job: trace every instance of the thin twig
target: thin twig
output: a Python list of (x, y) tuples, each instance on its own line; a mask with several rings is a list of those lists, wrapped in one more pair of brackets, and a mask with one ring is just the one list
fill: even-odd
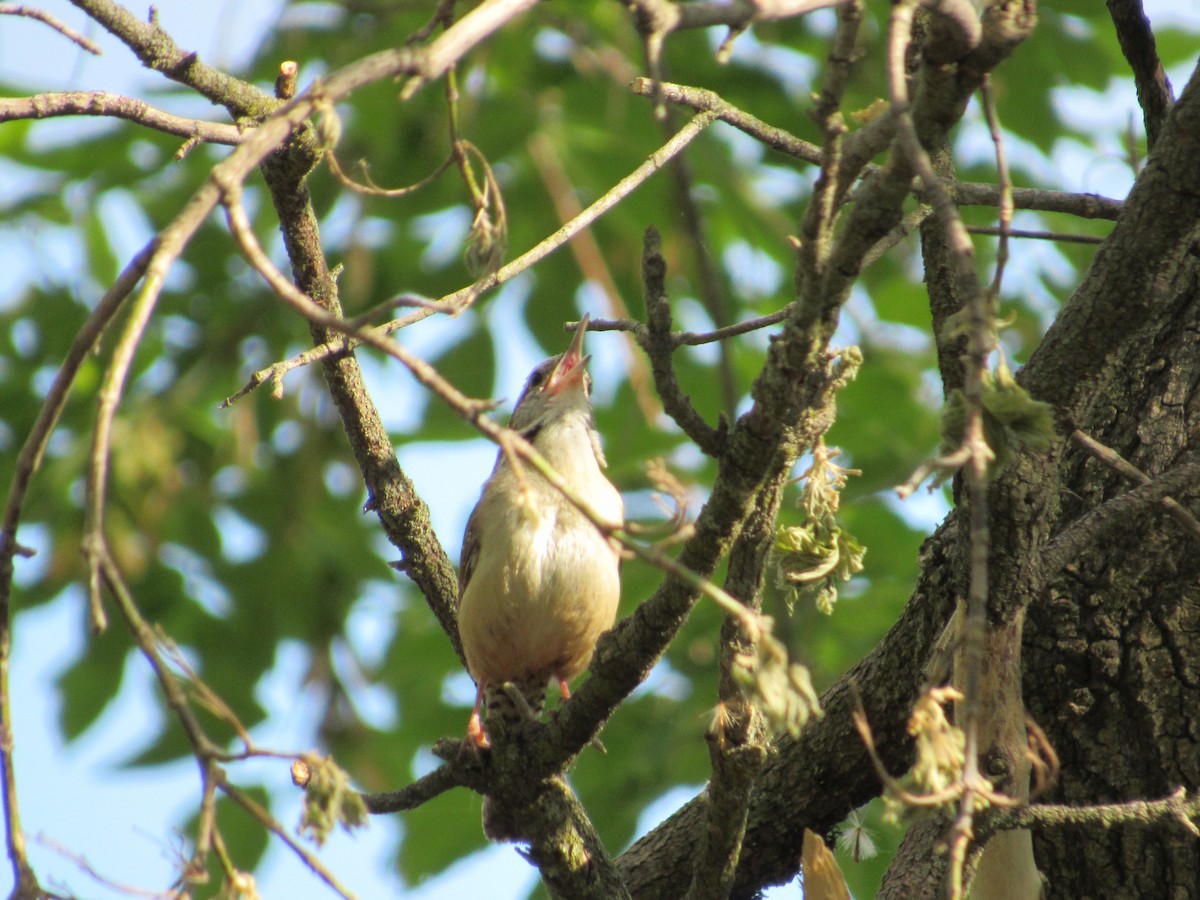
[[(707, 226), (696, 199), (695, 179), (686, 157), (681, 154), (670, 163), (669, 174), (674, 184), (675, 206), (685, 236), (690, 245), (696, 271), (696, 286), (700, 302), (708, 316), (718, 328), (730, 324), (728, 280), (713, 258), (707, 233)], [(730, 419), (735, 417), (740, 395), (730, 349), (726, 344), (719, 344), (715, 369), (722, 411)], [(662, 128), (668, 134), (674, 117), (663, 111)]]
[(88, 595), (93, 611), (101, 607), (101, 575), (104, 540), (104, 521), (112, 423), (134, 355), (160, 294), (171, 262), (183, 249), (185, 229), (171, 228), (163, 232), (147, 267), (141, 290), (135, 298), (98, 392), (97, 412), (87, 477), (85, 512), (86, 525), (82, 543), (87, 569)]
[[(6, 501), (0, 535), (0, 768), (3, 778), (3, 797), (8, 855), (13, 867), (15, 883), (23, 888), (36, 889), (36, 879), (28, 865), (24, 835), (21, 829), (13, 755), (14, 741), (9, 682), (9, 657), (11, 646), (11, 603), (15, 556), (24, 550), (17, 541), (17, 531), (30, 484), (40, 465), (50, 437), (66, 404), (70, 390), (81, 367), (133, 288), (141, 278), (158, 245), (156, 239), (136, 255), (93, 309), (72, 342), (33, 425), (18, 454)], [(93, 604), (91, 618), (93, 629), (103, 629), (105, 622), (103, 608)]]
[[(821, 147), (799, 138), (783, 129), (773, 126), (730, 104), (714, 92), (701, 88), (663, 82), (658, 84), (665, 99), (701, 111), (711, 111), (721, 120), (742, 131), (772, 149), (812, 164), (820, 164)], [(1012, 188), (1012, 200), (1015, 208), (1035, 211), (1064, 213), (1082, 218), (1116, 220), (1125, 206), (1123, 202), (1093, 194), (1026, 188)], [(998, 206), (1001, 201), (1001, 190), (995, 185), (983, 183), (942, 181), (956, 204), (968, 206)], [(646, 78), (636, 78), (631, 84), (631, 91), (642, 96), (651, 96), (655, 84)], [(878, 171), (880, 166), (872, 164), (862, 168), (861, 177), (867, 177)], [(851, 139), (864, 134), (864, 128), (850, 135)]]
[(96, 43), (50, 14), (38, 9), (19, 4), (11, 4), (5, 3), (0, 5), (0, 15), (11, 15), (31, 18), (42, 22), (50, 27), (83, 49), (95, 55), (102, 55), (102, 50)]
[(365, 161), (360, 161), (359, 165), (364, 181), (359, 183), (345, 173), (337, 159), (334, 152), (331, 148), (325, 155), (326, 160), (331, 172), (342, 186), (362, 195), (393, 199), (409, 195), (429, 185), (435, 180), (452, 164), (454, 157), (449, 155), (430, 173), (412, 185), (389, 189), (378, 186), (371, 180)]
[(121, 118), (164, 133), (205, 142), (237, 146), (246, 139), (247, 131), (232, 125), (176, 116), (156, 108), (138, 99), (101, 91), (74, 91), (37, 94), (31, 97), (17, 98), (0, 98), (0, 122), (76, 115)]
[(692, 108), (698, 112), (705, 111), (714, 113), (717, 118), (755, 138), (770, 148), (813, 164), (820, 164), (821, 148), (784, 130), (770, 125), (727, 102), (716, 93), (707, 89), (665, 82), (655, 82), (648, 78), (637, 77), (630, 84), (630, 90), (639, 96), (652, 97), (657, 86), (665, 100)]
[(384, 793), (364, 794), (362, 798), (369, 812), (373, 814), (386, 814), (400, 812), (416, 808), (445, 792), (464, 783), (461, 775), (455, 767), (449, 764), (445, 764), (402, 789)]
[[(790, 307), (786, 307), (773, 313), (715, 330), (701, 333), (672, 331), (665, 336), (672, 348), (683, 346), (698, 346), (717, 341), (724, 340), (773, 326), (787, 318)], [(632, 332), (636, 335), (645, 332), (647, 327), (645, 323), (633, 319), (607, 320), (591, 320), (588, 327), (588, 332), (605, 331), (619, 331)], [(575, 326), (568, 326), (571, 330)]]
[(36, 838), (36, 842), (69, 861), (98, 884), (125, 896), (151, 898), (151, 900), (175, 900), (182, 897), (183, 892), (178, 889), (171, 889), (167, 891), (159, 891), (142, 888), (112, 879), (100, 872), (83, 854), (75, 852), (66, 846), (44, 834), (39, 834)]
[[(581, 213), (519, 257), (478, 282), (453, 292), (410, 314), (377, 327), (369, 333), (382, 337), (422, 320), (438, 312), (452, 313), (473, 292), (490, 289), (515, 277), (561, 247), (642, 184), (670, 159), (681, 151), (716, 119), (711, 113), (701, 113), (694, 117), (644, 162)], [(299, 366), (322, 360), (331, 355), (348, 351), (358, 344), (354, 339), (339, 337), (256, 373), (242, 389), (227, 400), (226, 404), (233, 402), (267, 381), (277, 383), (283, 374)]]
[[(539, 130), (528, 142), (529, 152), (554, 206), (560, 221), (569, 222), (582, 212), (575, 186), (571, 182), (550, 138)], [(571, 250), (585, 279), (601, 286), (608, 301), (609, 313), (615, 317), (628, 318), (629, 312), (612, 275), (604, 255), (591, 229), (579, 233), (577, 240), (571, 242)], [(621, 342), (625, 357), (628, 382), (637, 400), (639, 408), (647, 422), (654, 425), (661, 410), (660, 402), (649, 389), (650, 373), (644, 360), (634, 347), (634, 341), (628, 339)]]
[(656, 22), (656, 29), (665, 34), (673, 31), (724, 25), (734, 29), (743, 30), (756, 22), (792, 18), (804, 15), (815, 10), (837, 5), (845, 0), (702, 0), (681, 4), (660, 0), (633, 0), (630, 4), (640, 16)]
[(1170, 495), (1186, 490), (1200, 478), (1200, 461), (1191, 461), (1180, 465), (1096, 507), (1074, 522), (1047, 545), (1041, 553), (1039, 561), (1043, 582), (1053, 577), (1087, 548), (1114, 530), (1128, 527), (1131, 515), (1152, 505), (1157, 505), (1171, 499)]
[(442, 76), (465, 54), (466, 50), (478, 44), (494, 32), (522, 14), (536, 4), (537, 0), (485, 0), (452, 25), (420, 54), (418, 69), (401, 90), (401, 100), (408, 100), (425, 84)]
[(1009, 241), (1013, 212), (1012, 186), (1004, 148), (1004, 143), (993, 99), (989, 75), (985, 74), (979, 89), (979, 96), (995, 151), (1000, 202), (998, 207), (999, 235), (993, 280), (987, 291), (993, 306), (999, 303), (1004, 272), (1009, 256)]
[[(1071, 435), (1072, 439), (1098, 460), (1126, 477), (1147, 485), (1152, 484), (1152, 479), (1114, 450), (1102, 444), (1083, 432), (1076, 429)], [(1200, 540), (1200, 522), (1186, 508), (1170, 497), (1163, 497), (1162, 503), (1185, 529)]]
[(965, 735), (965, 758), (959, 814), (950, 830), (950, 896), (962, 897), (962, 877), (977, 797), (982, 796), (986, 782), (979, 770), (979, 720), (981, 709), (980, 685), (987, 626), (989, 534), (987, 493), (989, 464), (994, 459), (983, 432), (983, 376), (988, 355), (994, 345), (994, 316), (974, 269), (974, 251), (954, 201), (934, 171), (928, 155), (919, 138), (910, 107), (904, 59), (912, 38), (912, 22), (918, 0), (903, 0), (892, 8), (887, 58), (890, 105), (896, 121), (898, 143), (914, 169), (944, 229), (956, 268), (955, 281), (964, 300), (968, 332), (963, 391), (966, 409), (962, 448), (967, 454), (964, 477), (969, 505), (969, 576), (961, 647), (962, 701), (958, 708), (958, 723)]
[(1106, 830), (1126, 825), (1176, 824), (1195, 837), (1200, 837), (1200, 830), (1194, 820), (1200, 818), (1200, 792), (1193, 792), (1190, 797), (1185, 787), (1180, 787), (1168, 796), (1158, 800), (1136, 800), (1120, 803), (1074, 806), (1063, 804), (1036, 804), (1013, 809), (997, 810), (986, 815), (978, 828), (982, 839), (1000, 831), (1021, 828), (1035, 828), (1086, 827)]
[(657, 230), (652, 226), (645, 231), (642, 264), (642, 276), (647, 319), (646, 327), (635, 332), (639, 344), (649, 357), (652, 377), (664, 410), (705, 454), (718, 459), (724, 448), (724, 434), (706, 422), (680, 387), (672, 362), (673, 347), (670, 341), (671, 313), (665, 287), (666, 265), (661, 253), (661, 240)]
[(208, 737), (190, 705), (186, 693), (175, 674), (159, 653), (157, 639), (153, 630), (143, 617), (108, 548), (102, 543), (94, 548), (98, 570), (109, 590), (136, 643), (154, 672), (166, 702), (179, 721), (197, 758), (203, 760), (218, 754), (220, 750)]
[[(1095, 458), (1120, 474), (1143, 485), (1149, 485), (1157, 481), (1147, 475), (1111, 448), (1104, 445), (1078, 429), (1071, 433), (1071, 439)], [(1200, 541), (1200, 521), (1188, 510), (1170, 496), (1165, 496), (1160, 500), (1180, 525)]]
[(1101, 244), (1107, 239), (1103, 236), (1024, 229), (1005, 229), (995, 226), (975, 226), (967, 225), (968, 233), (981, 235), (996, 236), (1005, 235), (1010, 238), (1043, 240), (1062, 243)]
[(317, 875), (329, 887), (345, 900), (354, 900), (355, 895), (341, 885), (339, 881), (319, 859), (291, 836), (288, 830), (277, 821), (258, 802), (242, 791), (230, 784), (222, 777), (218, 783), (218, 788), (240, 806), (263, 827), (273, 833), (289, 847), (313, 873)]

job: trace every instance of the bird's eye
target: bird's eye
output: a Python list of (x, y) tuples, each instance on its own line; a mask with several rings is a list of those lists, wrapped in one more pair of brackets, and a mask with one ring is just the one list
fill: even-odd
[(552, 368), (541, 364), (531, 374), (528, 383), (528, 390), (532, 391), (541, 388), (548, 378)]

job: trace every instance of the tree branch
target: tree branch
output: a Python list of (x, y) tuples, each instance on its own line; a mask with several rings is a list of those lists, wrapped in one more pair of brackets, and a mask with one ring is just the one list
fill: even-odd
[[(878, 794), (881, 786), (852, 720), (858, 695), (863, 699), (884, 765), (893, 773), (910, 767), (912, 742), (905, 725), (929, 654), (952, 612), (956, 588), (951, 579), (956, 560), (954, 514), (922, 548), (920, 581), (897, 622), (864, 659), (820, 696), (824, 717), (811, 721), (798, 738), (784, 737), (775, 742), (751, 795), (745, 842), (756, 850), (740, 860), (733, 896), (749, 896), (766, 885), (782, 883), (795, 875), (799, 863), (795, 837), (806, 827), (824, 835), (850, 812)], [(648, 900), (675, 900), (679, 884), (691, 877), (695, 851), (703, 833), (708, 797), (702, 793), (633, 845), (617, 860), (632, 894)]]
[[(753, 137), (771, 149), (812, 164), (820, 164), (821, 148), (784, 130), (768, 124), (722, 99), (719, 95), (706, 89), (651, 80), (639, 77), (631, 83), (631, 90), (640, 96), (653, 97), (656, 87), (664, 99), (701, 111), (713, 112), (717, 118)], [(1105, 198), (1094, 194), (1065, 192), (1025, 188), (1013, 188), (1014, 208), (1048, 212), (1060, 212), (1084, 218), (1117, 219), (1123, 207), (1122, 201)], [(949, 181), (944, 185), (958, 205), (999, 206), (1000, 190), (995, 184)], [(863, 178), (872, 174), (880, 167), (869, 165), (862, 169)], [(852, 136), (862, 135), (866, 129), (861, 129)]]
[(1106, 0), (1122, 51), (1133, 72), (1139, 104), (1142, 108), (1148, 148), (1152, 150), (1157, 142), (1162, 126), (1174, 103), (1173, 90), (1157, 53), (1155, 38), (1141, 0)]
[[(760, 637), (746, 631), (734, 616), (727, 616), (721, 630), (719, 697), (714, 720), (706, 732), (712, 771), (706, 790), (705, 825), (695, 858), (688, 900), (725, 900), (730, 894), (743, 849), (752, 789), (765, 761), (770, 737), (762, 713), (745, 695), (733, 672), (739, 656), (752, 658)], [(756, 507), (731, 549), (725, 589), (756, 613), (761, 611), (763, 585), (769, 553), (775, 539), (775, 525), (788, 473), (783, 473), (760, 492)]]
[(1041, 555), (1042, 562), (1041, 583), (1045, 584), (1088, 547), (1104, 538), (1115, 530), (1128, 528), (1132, 516), (1152, 505), (1174, 503), (1175, 517), (1182, 520), (1193, 535), (1200, 537), (1197, 527), (1200, 523), (1170, 496), (1188, 490), (1200, 476), (1200, 459), (1183, 463), (1151, 480), (1137, 469), (1140, 485), (1089, 511), (1052, 540)]
[(1020, 828), (1092, 827), (1106, 830), (1127, 825), (1176, 825), (1182, 827), (1196, 837), (1200, 837), (1200, 829), (1193, 820), (1200, 818), (1200, 793), (1194, 793), (1189, 797), (1185, 788), (1180, 787), (1170, 795), (1158, 800), (1136, 800), (1120, 803), (1077, 806), (1062, 804), (1037, 804), (1011, 809), (988, 811), (981, 819), (978, 837), (981, 843), (996, 832)]
[(145, 66), (195, 90), (213, 102), (225, 107), (234, 118), (262, 119), (279, 107), (279, 101), (251, 85), (200, 62), (198, 53), (183, 51), (166, 32), (158, 26), (156, 13), (149, 23), (142, 21), (127, 10), (111, 0), (71, 0), (72, 4), (82, 10), (129, 48)]
[(416, 808), (433, 799), (448, 790), (464, 784), (462, 777), (456, 768), (450, 765), (443, 765), (404, 788), (394, 791), (369, 794), (364, 794), (363, 799), (368, 811), (373, 814), (387, 814), (405, 811)]
[[(11, 606), (15, 556), (24, 552), (17, 540), (17, 531), (31, 480), (39, 468), (50, 437), (58, 421), (80, 368), (96, 346), (103, 332), (141, 277), (155, 252), (157, 241), (152, 241), (128, 265), (94, 308), (72, 342), (16, 460), (0, 527), (0, 771), (3, 777), (2, 796), (6, 827), (5, 832), (8, 855), (13, 867), (15, 889), (34, 897), (39, 889), (36, 877), (27, 860), (24, 835), (21, 829), (13, 752), (15, 740), (12, 721), (9, 676), (12, 613)], [(92, 619), (94, 627), (102, 628), (104, 623), (103, 609), (93, 606)]]
[[(1151, 478), (1111, 448), (1102, 444), (1078, 429), (1071, 434), (1071, 439), (1098, 460), (1124, 476), (1144, 485), (1152, 484)], [(1163, 497), (1162, 502), (1179, 524), (1200, 540), (1200, 522), (1184, 507), (1171, 497)]]
[(666, 264), (661, 254), (661, 239), (656, 229), (652, 226), (646, 230), (643, 249), (642, 272), (647, 319), (646, 327), (635, 332), (638, 342), (650, 359), (652, 376), (664, 410), (703, 452), (715, 458), (720, 456), (724, 445), (724, 433), (705, 422), (680, 387), (670, 356), (675, 347), (670, 341), (671, 311), (665, 291)]
[(38, 9), (20, 4), (0, 3), (0, 15), (11, 15), (31, 18), (42, 22), (61, 34), (83, 49), (95, 55), (101, 55), (102, 50), (96, 43), (50, 14)]
[(250, 796), (229, 783), (222, 776), (217, 783), (218, 788), (241, 807), (265, 829), (280, 839), (303, 863), (311, 871), (332, 890), (345, 900), (354, 900), (354, 895), (341, 885), (335, 875), (310, 851), (296, 840), (287, 829), (271, 816), (269, 812)]
[(174, 116), (137, 99), (100, 91), (78, 91), (40, 94), (25, 98), (0, 98), (0, 122), (24, 119), (39, 119), (69, 115), (104, 116), (125, 119), (168, 134), (217, 144), (236, 145), (244, 141), (245, 133), (236, 126)]
[(473, 47), (480, 43), (496, 31), (535, 5), (538, 0), (484, 0), (447, 30), (418, 56), (417, 70), (401, 92), (401, 99), (407, 100), (423, 85), (442, 76)]
[(676, 3), (669, 0), (632, 0), (631, 5), (636, 11), (639, 28), (645, 33), (651, 32), (666, 34), (675, 31), (724, 25), (740, 32), (756, 22), (797, 17), (818, 9), (838, 5), (846, 0), (729, 0), (725, 3), (718, 0), (704, 0), (700, 2)]
[[(701, 114), (693, 118), (644, 162), (578, 215), (516, 259), (474, 283), (427, 304), (414, 312), (374, 328), (372, 332), (382, 337), (420, 321), (438, 312), (453, 313), (461, 309), (463, 302), (513, 278), (557, 250), (642, 184), (707, 128), (716, 119), (711, 114)], [(341, 334), (298, 356), (275, 364), (253, 375), (247, 385), (226, 400), (226, 406), (260, 385), (269, 381), (277, 385), (284, 374), (299, 366), (345, 353), (357, 346), (357, 342)]]
[[(822, 833), (879, 790), (866, 756), (847, 752), (846, 747), (862, 748), (852, 729), (853, 692), (850, 678), (866, 685), (868, 710), (890, 767), (907, 768), (908, 743), (903, 721), (915, 695), (925, 651), (948, 617), (949, 600), (956, 595), (958, 584), (922, 584), (901, 620), (868, 659), (821, 698), (826, 717), (810, 725), (797, 741), (780, 740), (778, 761), (769, 761), (754, 792), (746, 840), (757, 852), (741, 860), (733, 892), (737, 897), (792, 876), (796, 871), (795, 846), (782, 837), (808, 827)], [(731, 432), (727, 458), (747, 459), (737, 444), (749, 432), (770, 429), (756, 415), (785, 408), (770, 379), (776, 365), (797, 382), (811, 370), (805, 356), (821, 346), (818, 335), (828, 335), (836, 325), (837, 309), (868, 252), (900, 221), (914, 172), (902, 153), (895, 150), (884, 165), (871, 173), (857, 191), (855, 203), (826, 264), (798, 276), (799, 302), (788, 311), (782, 338), (772, 343), (765, 369), (754, 389), (755, 405)], [(707, 801), (698, 798), (636, 845), (619, 860), (633, 893), (653, 897), (672, 896), (671, 887), (690, 870)], [(1014, 44), (987, 32), (971, 57), (972, 75), (919, 92), (912, 110), (923, 140), (931, 142), (959, 117), (979, 75), (999, 62)], [(952, 578), (958, 560), (929, 558), (947, 552), (947, 534), (957, 525), (954, 517), (927, 545), (922, 571), (935, 579)], [(660, 598), (658, 594), (611, 637), (614, 643), (630, 637), (640, 613)], [(593, 676), (579, 696), (601, 680), (595, 677), (607, 659), (602, 643)], [(796, 798), (795, 784), (813, 786), (806, 803)], [(655, 873), (642, 875), (646, 859), (655, 858)], [(834, 798), (827, 786), (833, 782), (848, 789)], [(842, 171), (857, 174), (843, 163), (832, 177), (842, 184)], [(880, 666), (896, 666), (884, 677)], [(727, 483), (722, 470), (717, 487)], [(820, 786), (810, 773), (820, 771)], [(810, 402), (808, 411), (822, 407)]]

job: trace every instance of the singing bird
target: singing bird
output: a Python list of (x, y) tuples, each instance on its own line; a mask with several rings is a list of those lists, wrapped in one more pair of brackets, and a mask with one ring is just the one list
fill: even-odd
[[(478, 687), (467, 738), (483, 748), (490, 744), (480, 713), (486, 701), (488, 722), (520, 716), (519, 703), (510, 692), (516, 689), (534, 714), (541, 713), (549, 680), (556, 680), (564, 699), (570, 698), (568, 683), (589, 665), (598, 638), (614, 624), (619, 598), (619, 557), (615, 546), (578, 509), (528, 464), (515, 471), (512, 460), (501, 450), (467, 526), (461, 555), (459, 629), (468, 668)], [(541, 363), (532, 371), (511, 416), (509, 427), (522, 435), (596, 512), (613, 523), (624, 520), (620, 494), (603, 473), (606, 463), (593, 419), (583, 342), (588, 316), (583, 317), (566, 352)]]

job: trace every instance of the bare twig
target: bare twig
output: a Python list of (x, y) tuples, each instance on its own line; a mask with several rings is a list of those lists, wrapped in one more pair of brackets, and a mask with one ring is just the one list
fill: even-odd
[[(1041, 574), (1043, 581), (1054, 576), (1088, 547), (1116, 529), (1127, 528), (1131, 515), (1152, 505), (1165, 504), (1169, 500), (1179, 506), (1169, 495), (1186, 490), (1200, 478), (1200, 461), (1191, 461), (1180, 465), (1100, 505), (1074, 522), (1046, 546), (1040, 556)], [(1190, 527), (1197, 521), (1184, 510), (1184, 520), (1195, 537), (1197, 532)]]
[(966, 305), (967, 341), (963, 392), (966, 402), (964, 434), (961, 449), (966, 455), (964, 474), (969, 507), (969, 577), (961, 647), (962, 701), (958, 709), (958, 723), (965, 735), (965, 759), (961, 779), (962, 792), (958, 816), (951, 829), (950, 845), (951, 897), (962, 897), (962, 877), (977, 798), (984, 794), (986, 782), (979, 770), (979, 718), (981, 714), (980, 684), (987, 627), (989, 531), (987, 486), (988, 468), (993, 456), (983, 432), (983, 379), (988, 355), (995, 343), (993, 328), (994, 315), (974, 269), (974, 251), (953, 199), (935, 173), (929, 157), (918, 136), (909, 101), (904, 59), (912, 38), (912, 18), (918, 2), (909, 0), (893, 6), (888, 45), (888, 71), (889, 99), (897, 127), (897, 142), (918, 176), (941, 223), (953, 257), (956, 285)]
[[(1089, 219), (1117, 220), (1124, 208), (1123, 201), (1103, 197), (1098, 195), (1026, 188), (1012, 188), (1012, 200), (1015, 208), (1035, 211), (1063, 213)], [(964, 206), (999, 206), (1001, 199), (999, 189), (996, 185), (965, 182), (950, 182), (946, 187), (955, 203)]]
[[(64, 408), (71, 388), (82, 364), (92, 350), (130, 292), (140, 279), (155, 251), (157, 242), (152, 240), (129, 264), (97, 304), (74, 339), (43, 403), (36, 420), (17, 457), (0, 528), (0, 767), (3, 777), (3, 801), (6, 825), (6, 843), (16, 886), (33, 891), (38, 885), (28, 864), (24, 836), (21, 830), (13, 756), (14, 738), (11, 714), (9, 679), (9, 655), (11, 647), (11, 601), (15, 556), (24, 550), (17, 542), (17, 531), (30, 483), (40, 465), (50, 437)], [(93, 605), (92, 622), (94, 628), (102, 629), (106, 623), (102, 607)]]
[(255, 87), (203, 63), (195, 54), (182, 50), (165, 31), (158, 26), (156, 15), (148, 23), (112, 0), (71, 0), (72, 4), (82, 10), (131, 50), (145, 66), (161, 73), (168, 78), (189, 86), (213, 102), (223, 106), (235, 117), (263, 118), (279, 106), (279, 101)]
[(1013, 809), (997, 810), (982, 816), (979, 829), (981, 841), (999, 831), (1020, 828), (1052, 828), (1084, 826), (1106, 830), (1127, 825), (1175, 825), (1183, 828), (1195, 837), (1200, 837), (1200, 830), (1194, 820), (1200, 818), (1200, 791), (1188, 795), (1186, 788), (1180, 787), (1168, 796), (1158, 800), (1134, 800), (1121, 803), (1074, 806), (1063, 804), (1036, 804)]
[(414, 809), (445, 792), (463, 783), (462, 776), (452, 764), (445, 764), (402, 789), (390, 792), (362, 795), (369, 812), (373, 814), (388, 814)]
[(995, 236), (1005, 235), (1010, 238), (1042, 240), (1065, 243), (1096, 244), (1101, 244), (1107, 239), (1103, 236), (1072, 233), (1065, 233), (1037, 230), (1004, 228), (996, 226), (973, 226), (967, 225), (968, 233), (973, 234)]
[(190, 705), (185, 691), (175, 674), (160, 654), (156, 635), (139, 610), (136, 603), (107, 547), (102, 544), (94, 548), (98, 571), (112, 594), (118, 609), (130, 630), (132, 636), (154, 673), (168, 705), (179, 721), (198, 759), (205, 760), (219, 754), (220, 750), (208, 737)]
[(40, 94), (25, 98), (0, 98), (0, 122), (77, 115), (120, 118), (169, 134), (211, 143), (238, 145), (246, 139), (246, 132), (236, 126), (180, 117), (164, 112), (138, 99), (100, 91), (77, 91)]
[(82, 854), (74, 852), (66, 846), (44, 834), (39, 834), (36, 839), (38, 843), (72, 863), (98, 884), (130, 897), (142, 897), (154, 900), (175, 900), (182, 897), (182, 892), (177, 889), (159, 891), (146, 889), (112, 879), (102, 873)]
[(353, 179), (343, 170), (332, 149), (326, 153), (326, 160), (332, 173), (342, 186), (362, 195), (386, 198), (397, 198), (411, 194), (432, 183), (453, 163), (454, 157), (450, 155), (430, 173), (412, 185), (389, 189), (378, 186), (371, 180), (365, 161), (360, 161), (359, 165), (364, 181), (359, 183)]
[(222, 777), (218, 782), (218, 788), (240, 806), (263, 827), (274, 834), (288, 846), (306, 866), (337, 894), (345, 900), (354, 900), (355, 895), (341, 885), (335, 875), (310, 851), (293, 838), (289, 831), (255, 800), (242, 791), (230, 784)]
[[(731, 105), (714, 92), (701, 88), (663, 82), (657, 84), (665, 100), (687, 106), (696, 110), (714, 112), (719, 119), (753, 137), (772, 149), (813, 164), (819, 164), (821, 156), (820, 147), (769, 124)], [(1093, 194), (1022, 188), (1012, 188), (1012, 200), (1015, 208), (1047, 212), (1061, 212), (1082, 218), (1116, 220), (1123, 208), (1123, 202)], [(1001, 203), (1001, 191), (996, 185), (968, 182), (942, 181), (958, 205), (997, 206)], [(630, 89), (640, 96), (652, 96), (655, 83), (645, 78), (635, 78)], [(862, 168), (862, 176), (867, 177), (879, 169), (875, 164)], [(851, 136), (858, 137), (861, 130)]]
[(646, 231), (644, 238), (642, 272), (647, 319), (646, 327), (635, 332), (639, 343), (650, 359), (651, 371), (659, 397), (667, 413), (704, 453), (718, 458), (724, 448), (723, 433), (706, 423), (681, 389), (670, 357), (674, 348), (670, 341), (671, 311), (665, 288), (666, 263), (661, 254), (661, 241), (657, 230), (651, 226)]
[[(730, 324), (728, 281), (714, 259), (710, 250), (705, 221), (697, 204), (694, 178), (686, 157), (680, 155), (670, 162), (669, 173), (674, 185), (675, 205), (695, 263), (697, 291), (701, 304), (716, 327)], [(739, 391), (729, 347), (721, 343), (718, 348), (715, 372), (720, 393), (722, 412), (731, 419), (736, 415)], [(664, 108), (661, 118), (661, 127), (669, 135), (673, 118)]]
[[(673, 331), (665, 336), (672, 348), (683, 346), (697, 346), (734, 337), (773, 326), (783, 321), (788, 316), (788, 307), (773, 313), (712, 331), (702, 333)], [(647, 327), (645, 323), (630, 319), (614, 320), (600, 320), (591, 320), (588, 327), (588, 332), (603, 331), (619, 331), (632, 332), (636, 335), (644, 333)]]
[(1000, 202), (998, 207), (999, 235), (994, 276), (988, 291), (991, 305), (995, 307), (999, 303), (1004, 272), (1009, 256), (1009, 240), (1013, 211), (1012, 188), (1002, 134), (991, 91), (990, 76), (985, 74), (980, 87), (979, 96), (995, 151)]
[(643, 31), (653, 31), (665, 34), (675, 31), (724, 25), (743, 31), (755, 22), (797, 17), (819, 9), (837, 5), (845, 0), (700, 0), (696, 2), (679, 4), (663, 0), (633, 0), (630, 4), (636, 11)]
[(31, 18), (42, 22), (61, 34), (83, 49), (95, 55), (102, 55), (102, 49), (93, 41), (53, 16), (39, 9), (19, 4), (2, 3), (0, 7), (0, 15), (10, 15)]
[[(471, 294), (504, 283), (532, 266), (561, 247), (648, 179), (671, 158), (682, 150), (716, 119), (711, 113), (701, 113), (693, 118), (644, 162), (576, 217), (522, 255), (476, 283), (449, 294), (415, 312), (377, 327), (371, 332), (381, 337), (420, 321), (437, 312), (452, 312)], [(277, 382), (282, 375), (298, 366), (318, 361), (353, 348), (356, 344), (355, 340), (339, 337), (289, 360), (278, 363), (254, 375), (249, 383), (227, 401), (232, 402), (267, 381)]]
[[(1102, 444), (1080, 430), (1075, 430), (1071, 435), (1071, 439), (1095, 458), (1122, 475), (1143, 485), (1157, 484), (1157, 479), (1153, 480), (1114, 450)], [(1196, 538), (1200, 540), (1200, 522), (1184, 507), (1171, 497), (1165, 496), (1160, 500), (1177, 522)]]
[(136, 349), (158, 299), (170, 264), (183, 249), (185, 229), (174, 228), (164, 231), (147, 267), (144, 281), (127, 318), (98, 392), (97, 412), (87, 477), (86, 500), (86, 525), (83, 541), (83, 552), (87, 566), (88, 594), (93, 611), (101, 607), (101, 574), (105, 556), (104, 521), (112, 423)]
[(637, 95), (652, 97), (657, 86), (665, 100), (692, 108), (697, 111), (712, 111), (717, 118), (756, 138), (770, 148), (813, 164), (819, 164), (821, 151), (819, 146), (799, 138), (784, 130), (770, 125), (727, 102), (716, 93), (707, 89), (665, 82), (655, 82), (648, 78), (637, 77), (630, 84), (631, 91)]
[(420, 54), (417, 71), (404, 86), (400, 97), (405, 100), (410, 98), (425, 84), (442, 76), (472, 47), (484, 40), (494, 32), (535, 5), (538, 0), (485, 0), (449, 28)]

